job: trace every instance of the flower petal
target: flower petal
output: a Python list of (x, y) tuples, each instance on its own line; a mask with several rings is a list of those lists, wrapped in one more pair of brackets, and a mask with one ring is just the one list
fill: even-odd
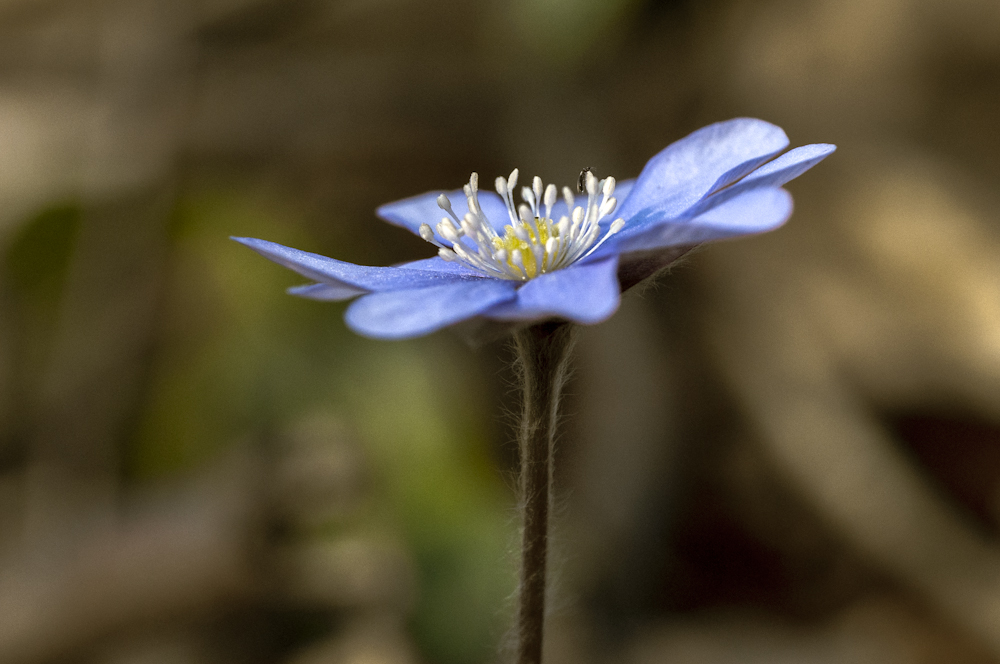
[(425, 259), (421, 259), (400, 264), (398, 267), (402, 268), (451, 274), (462, 276), (483, 277), (482, 273), (476, 271), (456, 261), (447, 261), (437, 256)]
[(787, 136), (779, 127), (763, 121), (749, 118), (739, 118), (705, 127), (672, 144), (651, 159), (642, 170), (629, 196), (624, 201), (616, 215), (628, 219), (628, 225), (621, 232), (623, 238), (641, 231), (644, 226), (661, 220), (678, 218), (706, 196), (746, 175), (788, 146)]
[(293, 294), (320, 299), (347, 299), (363, 292), (374, 292), (418, 288), (465, 280), (482, 280), (486, 277), (468, 272), (462, 274), (400, 267), (382, 267), (360, 266), (258, 239), (237, 237), (233, 239), (249, 247), (269, 259), (306, 277), (333, 287), (329, 289), (303, 290), (293, 290)]
[(619, 240), (614, 248), (620, 252), (639, 251), (671, 246), (691, 245), (709, 241), (765, 232), (781, 226), (792, 213), (792, 197), (786, 190), (774, 187), (763, 187), (749, 190), (719, 205), (694, 218), (660, 223), (645, 228), (643, 233)]
[(766, 187), (779, 187), (810, 169), (836, 150), (836, 146), (829, 144), (811, 144), (793, 149), (763, 165), (736, 183), (708, 197), (699, 204), (697, 215), (753, 188)]
[(376, 293), (363, 296), (351, 304), (345, 313), (345, 321), (350, 328), (360, 335), (381, 339), (400, 339), (422, 336), (476, 315), (496, 304), (515, 297), (516, 282), (493, 279), (477, 279), (418, 289)]
[(503, 320), (532, 320), (550, 317), (559, 317), (585, 324), (597, 323), (609, 317), (617, 309), (620, 299), (620, 289), (617, 277), (617, 256), (611, 256), (600, 260), (576, 265), (550, 273), (541, 275), (527, 282), (517, 290), (516, 300), (499, 305), (485, 312), (486, 317)]
[(760, 167), (739, 182), (738, 185), (748, 184), (772, 186), (778, 187), (797, 177), (818, 163), (836, 150), (836, 146), (831, 144), (811, 144), (792, 149)]
[[(437, 198), (442, 192), (447, 195), (457, 216), (461, 219), (468, 211), (468, 203), (462, 189), (449, 192), (434, 191), (386, 204), (377, 208), (376, 214), (385, 221), (404, 228), (419, 236), (419, 227), (426, 222), (435, 232), (435, 236), (439, 242), (445, 241), (436, 231), (437, 223), (450, 216), (437, 205)], [(481, 190), (478, 195), (480, 206), (492, 225), (502, 235), (503, 225), (510, 223), (506, 208), (501, 198), (494, 192)]]

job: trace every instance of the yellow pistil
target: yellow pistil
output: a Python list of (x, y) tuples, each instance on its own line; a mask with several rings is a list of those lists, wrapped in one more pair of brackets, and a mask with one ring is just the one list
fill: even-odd
[[(519, 271), (518, 267), (514, 264), (511, 257), (514, 250), (519, 250), (523, 261), (527, 279), (531, 279), (547, 269), (548, 258), (545, 247), (549, 237), (558, 237), (558, 228), (555, 223), (548, 219), (536, 217), (534, 221), (538, 229), (537, 234), (532, 226), (525, 225), (524, 230), (528, 236), (528, 240), (524, 240), (516, 236), (513, 226), (505, 225), (505, 234), (503, 238), (497, 237), (492, 240), (495, 250), (504, 249), (507, 253), (506, 263), (514, 270)], [(538, 267), (533, 248), (533, 244), (542, 247), (543, 259), (543, 265)]]

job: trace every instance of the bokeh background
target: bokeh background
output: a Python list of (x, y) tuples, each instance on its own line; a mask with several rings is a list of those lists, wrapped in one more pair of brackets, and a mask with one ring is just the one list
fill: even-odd
[(355, 262), (382, 265), (432, 255), (425, 243), (374, 218), (376, 205), (428, 190), (458, 187), (474, 169), (489, 180), (514, 168), (569, 185), (585, 165), (624, 180), (662, 147), (704, 124), (737, 116), (758, 116), (785, 127), (793, 143), (836, 142), (839, 152), (791, 185), (798, 209), (788, 226), (771, 235), (699, 249), (652, 286), (629, 293), (611, 321), (581, 331), (558, 457), (559, 502), (547, 658), (551, 664), (908, 663), (983, 664), (1000, 660), (1000, 6), (984, 0), (1, 0), (0, 5), (0, 662), (16, 664), (205, 664), (216, 663), (475, 664), (508, 661), (517, 529), (512, 480), (517, 393), (503, 340), (473, 349), (448, 332), (406, 342), (376, 342), (351, 335), (340, 321), (344, 306), (294, 299), (282, 291), (301, 280), (226, 238), (252, 235)]

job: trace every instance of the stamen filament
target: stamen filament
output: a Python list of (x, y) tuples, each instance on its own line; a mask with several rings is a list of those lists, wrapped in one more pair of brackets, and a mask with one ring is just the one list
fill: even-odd
[[(551, 216), (560, 192), (553, 184), (545, 186), (539, 177), (534, 177), (530, 186), (521, 187), (522, 205), (515, 206), (513, 196), (519, 173), (515, 168), (507, 178), (497, 177), (494, 186), (504, 204), (510, 223), (506, 225), (502, 237), (483, 211), (478, 198), (478, 174), (473, 173), (463, 189), (469, 211), (461, 218), (457, 216), (446, 194), (437, 196), (437, 205), (448, 214), (436, 225), (437, 235), (429, 224), (422, 224), (419, 231), (422, 238), (438, 247), (442, 259), (460, 263), (487, 276), (510, 280), (525, 281), (569, 266), (591, 255), (625, 224), (623, 219), (616, 220), (601, 238), (600, 222), (617, 208), (617, 200), (613, 195), (617, 181), (611, 177), (599, 180), (588, 170), (585, 180), (586, 204), (580, 205), (569, 186), (561, 189), (568, 213), (555, 222)], [(438, 236), (450, 245), (439, 243)]]

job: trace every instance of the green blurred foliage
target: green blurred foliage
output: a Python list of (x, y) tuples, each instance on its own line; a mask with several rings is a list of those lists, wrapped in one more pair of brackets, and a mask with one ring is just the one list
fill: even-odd
[(488, 454), (490, 431), (483, 426), (497, 415), (485, 398), (480, 373), (455, 367), (455, 355), (464, 355), (475, 370), (474, 354), (447, 337), (399, 343), (374, 342), (354, 336), (342, 324), (343, 307), (286, 296), (284, 288), (304, 281), (226, 238), (231, 234), (273, 238), (293, 246), (316, 246), (287, 205), (250, 191), (190, 195), (178, 206), (167, 298), (149, 390), (130, 457), (129, 474), (137, 482), (194, 468), (222, 450), (265, 432), (278, 432), (301, 417), (323, 411), (336, 416), (359, 435), (376, 479), (371, 506), (359, 527), (402, 531), (416, 560), (420, 576), (413, 628), (429, 659), (446, 664), (488, 661), (510, 619), (503, 607), (516, 581), (507, 549), (515, 526), (509, 515), (513, 500)]
[(511, 14), (520, 38), (527, 49), (543, 59), (546, 68), (569, 66), (582, 64), (596, 52), (605, 52), (609, 45), (625, 34), (622, 27), (632, 15), (643, 7), (641, 0), (518, 0), (511, 6)]
[(506, 554), (514, 531), (510, 500), (489, 457), (482, 422), (489, 421), (490, 407), (475, 398), (482, 393), (474, 372), (462, 373), (453, 356), (468, 350), (455, 348), (452, 340), (436, 338), (409, 343), (364, 342), (340, 386), (341, 402), (347, 405), (382, 474), (384, 494), (413, 547), (421, 574), (421, 602), (414, 614), (416, 633), (434, 659), (445, 664), (488, 660), (509, 620), (506, 599), (516, 584), (513, 562)]
[(12, 337), (12, 383), (21, 386), (18, 391), (23, 399), (36, 388), (42, 375), (57, 326), (62, 292), (71, 263), (73, 251), (82, 220), (82, 209), (75, 203), (61, 203), (45, 208), (24, 223), (6, 246), (3, 258), (1, 283), (9, 294), (9, 305), (14, 323), (11, 327)]

